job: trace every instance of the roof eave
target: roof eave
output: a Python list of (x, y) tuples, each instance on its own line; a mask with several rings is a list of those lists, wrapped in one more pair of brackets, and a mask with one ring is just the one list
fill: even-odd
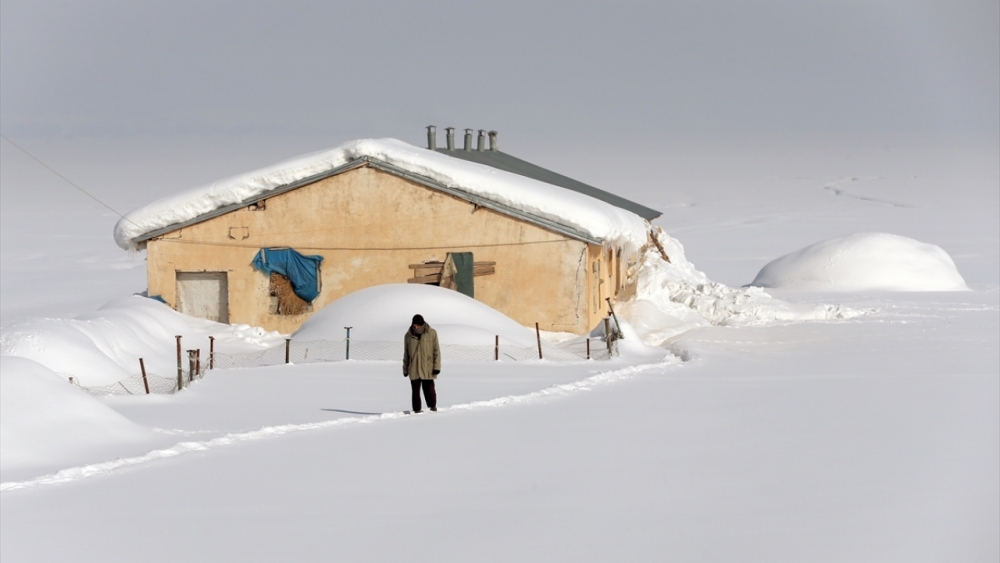
[(366, 165), (467, 201), (481, 207), (523, 220), (583, 242), (600, 245), (602, 240), (573, 227), (559, 223), (550, 219), (516, 209), (461, 189), (447, 186), (431, 178), (411, 172), (381, 160), (367, 156), (362, 156), (330, 170), (280, 186), (239, 202), (220, 207), (191, 219), (156, 229), (133, 238), (131, 242), (141, 248), (146, 242), (157, 237), (231, 212), (255, 203), (260, 200), (278, 195), (348, 171)]

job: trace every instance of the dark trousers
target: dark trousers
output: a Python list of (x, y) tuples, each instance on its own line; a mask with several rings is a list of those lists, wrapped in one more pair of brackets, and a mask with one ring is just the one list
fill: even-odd
[(436, 409), (436, 397), (435, 384), (434, 380), (428, 379), (411, 380), (412, 400), (412, 408), (414, 413), (420, 411), (422, 406), (420, 392), (422, 386), (423, 393), (429, 408)]

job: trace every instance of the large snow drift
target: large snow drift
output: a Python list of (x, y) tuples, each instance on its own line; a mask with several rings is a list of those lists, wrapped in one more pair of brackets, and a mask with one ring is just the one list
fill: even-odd
[(734, 326), (759, 325), (777, 321), (807, 321), (851, 318), (862, 313), (831, 305), (794, 304), (773, 298), (759, 288), (737, 289), (712, 281), (687, 260), (681, 243), (658, 228), (653, 231), (669, 258), (669, 262), (664, 260), (656, 249), (650, 247), (642, 257), (637, 272), (636, 294), (619, 305), (620, 313), (648, 345), (660, 345), (669, 339), (692, 329), (707, 326)]
[(899, 291), (956, 291), (969, 289), (950, 256), (940, 247), (893, 234), (881, 233), (860, 233), (823, 241), (778, 258), (764, 266), (753, 281), (752, 286), (811, 291), (865, 291), (876, 290)]
[(437, 331), (442, 342), (464, 345), (493, 345), (498, 335), (502, 343), (523, 346), (535, 345), (534, 333), (497, 310), (456, 291), (423, 284), (388, 284), (363, 289), (336, 300), (311, 316), (293, 335), (293, 339), (301, 341), (322, 340), (344, 340), (347, 325), (352, 327), (351, 339), (362, 341), (401, 341), (415, 313), (423, 315), (427, 323)]
[(183, 192), (157, 201), (128, 213), (116, 225), (114, 231), (115, 240), (122, 248), (136, 250), (132, 239), (157, 229), (187, 221), (224, 206), (245, 201), (278, 187), (328, 171), (360, 157), (375, 158), (416, 174), (431, 178), (449, 187), (461, 189), (499, 203), (573, 227), (603, 241), (615, 243), (634, 250), (646, 242), (646, 223), (644, 219), (628, 211), (579, 193), (480, 164), (465, 161), (389, 138), (351, 141), (331, 149), (299, 157)]
[(231, 352), (243, 351), (276, 345), (280, 342), (280, 335), (245, 325), (226, 325), (184, 315), (155, 300), (132, 296), (110, 302), (97, 311), (81, 315), (74, 319), (40, 319), (17, 324), (0, 337), (0, 352), (5, 356), (17, 356), (32, 360), (59, 374), (72, 375), (81, 385), (94, 386), (112, 384), (140, 372), (138, 359), (143, 357), (148, 373), (171, 376), (176, 370), (176, 336), (181, 335), (183, 349), (208, 349), (208, 336), (216, 337), (216, 350)]
[(0, 459), (0, 470), (5, 471), (55, 463), (64, 460), (72, 461), (82, 454), (99, 455), (101, 448), (123, 443), (139, 442), (149, 438), (152, 434), (100, 402), (41, 364), (25, 358), (2, 356), (0, 360), (0, 441), (2, 448)]

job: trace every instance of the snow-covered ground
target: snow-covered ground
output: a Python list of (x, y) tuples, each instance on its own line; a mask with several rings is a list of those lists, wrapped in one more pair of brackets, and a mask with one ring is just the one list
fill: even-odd
[[(3, 358), (1, 556), (4, 561), (348, 560), (487, 561), (616, 560), (737, 561), (996, 561), (1000, 556), (1000, 154), (996, 143), (860, 145), (850, 143), (725, 146), (622, 144), (528, 148), (511, 152), (657, 209), (675, 269), (649, 263), (637, 298), (621, 312), (631, 323), (627, 336), (640, 334), (661, 349), (624, 346), (621, 358), (599, 362), (446, 362), (439, 383), (440, 412), (405, 417), (409, 393), (397, 362), (347, 362), (217, 371), (175, 395), (94, 398), (63, 382), (45, 363), (60, 353), (43, 347), (67, 335), (123, 333), (98, 347), (112, 372), (148, 345), (150, 361), (169, 363), (171, 332), (207, 335), (205, 325), (121, 304), (145, 287), (143, 258), (120, 251), (110, 234), (118, 217), (4, 144), (0, 212), (3, 351), (33, 358)], [(170, 193), (335, 143), (304, 139), (152, 140), (69, 140), (25, 145), (122, 213)], [(744, 289), (768, 262), (818, 243), (859, 233), (887, 233), (920, 242), (902, 244), (917, 263), (943, 249), (971, 291), (889, 292), (878, 286), (831, 287), (827, 294), (792, 288)], [(238, 326), (225, 340), (230, 346), (260, 347), (277, 337)], [(801, 260), (781, 263), (781, 273), (816, 269), (830, 254), (803, 251)], [(34, 432), (43, 446), (32, 459), (22, 444)], [(167, 341), (163, 350), (143, 339), (147, 332)], [(65, 369), (96, 372), (94, 359)], [(98, 439), (86, 429), (103, 424), (109, 431)], [(45, 412), (48, 393), (54, 403), (72, 408)], [(948, 261), (938, 259), (931, 273), (947, 271)]]

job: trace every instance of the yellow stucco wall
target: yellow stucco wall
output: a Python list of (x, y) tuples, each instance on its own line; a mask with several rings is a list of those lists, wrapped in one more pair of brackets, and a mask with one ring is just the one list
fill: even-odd
[(289, 246), (304, 254), (322, 254), (322, 291), (313, 304), (313, 311), (353, 291), (384, 283), (403, 283), (414, 274), (408, 265), (445, 258), (447, 252), (473, 251), (476, 261), (496, 261), (495, 274), (474, 277), (476, 299), (531, 327), (537, 320), (543, 330), (583, 333), (596, 326), (608, 311), (604, 298), (615, 295), (618, 258), (599, 246), (590, 245), (486, 209), (475, 209), (470, 203), (373, 168), (364, 166), (267, 199), (261, 209), (243, 208), (150, 240), (147, 245), (149, 294), (162, 296), (169, 305), (176, 306), (176, 272), (219, 271), (228, 272), (229, 321), (291, 333), (309, 316), (271, 315), (267, 276), (250, 266), (259, 248)]

